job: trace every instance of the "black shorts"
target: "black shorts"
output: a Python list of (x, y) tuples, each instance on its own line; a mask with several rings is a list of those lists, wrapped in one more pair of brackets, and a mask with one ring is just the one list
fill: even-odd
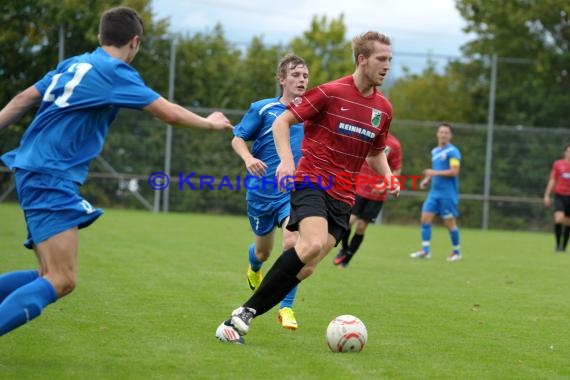
[(352, 207), (351, 214), (355, 215), (359, 218), (369, 223), (373, 223), (381, 210), (383, 206), (384, 201), (372, 200), (357, 195), (355, 205)]
[(554, 203), (554, 207), (556, 212), (564, 212), (564, 213), (566, 217), (570, 217), (570, 196), (568, 195), (564, 195), (556, 194), (555, 192), (554, 199), (555, 197)]
[(302, 219), (313, 216), (322, 217), (326, 219), (328, 223), (328, 232), (335, 238), (336, 242), (335, 246), (339, 243), (348, 229), (351, 206), (347, 203), (335, 199), (330, 196), (323, 190), (319, 189), (315, 186), (315, 189), (306, 187), (291, 192), (291, 208), (290, 219), (286, 229), (293, 231), (298, 231), (299, 223)]

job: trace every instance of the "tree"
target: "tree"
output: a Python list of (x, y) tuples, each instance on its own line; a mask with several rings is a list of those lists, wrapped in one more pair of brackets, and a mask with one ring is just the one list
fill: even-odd
[(570, 90), (570, 71), (568, 67), (570, 60), (570, 3), (565, 0), (504, 0), (500, 1), (488, 0), (457, 0), (457, 8), (468, 23), (464, 31), (476, 33), (477, 39), (462, 47), (466, 57), (473, 58), (495, 54), (501, 57), (523, 58), (527, 61), (504, 59), (500, 61), (497, 90), (496, 121), (501, 124), (517, 125), (568, 126), (570, 118)]
[(309, 30), (305, 31), (301, 37), (297, 37), (292, 40), (288, 46), (291, 51), (300, 56), (307, 62), (310, 72), (310, 86), (317, 85), (327, 82), (352, 73), (355, 66), (354, 59), (351, 55), (351, 46), (350, 42), (346, 41), (346, 26), (344, 23), (344, 16), (341, 14), (338, 19), (332, 19), (329, 23), (326, 16), (317, 17), (313, 17)]

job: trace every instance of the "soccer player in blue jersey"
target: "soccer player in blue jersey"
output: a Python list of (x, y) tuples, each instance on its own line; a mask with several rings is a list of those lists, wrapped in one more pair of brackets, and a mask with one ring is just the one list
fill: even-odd
[[(302, 58), (294, 55), (286, 55), (279, 62), (276, 75), (282, 91), (281, 97), (265, 99), (252, 103), (242, 120), (234, 129), (233, 148), (242, 159), (251, 178), (247, 183), (247, 211), (251, 227), (254, 234), (254, 242), (249, 247), (249, 266), (247, 272), (247, 281), (251, 290), (255, 290), (262, 281), (262, 265), (269, 257), (274, 245), (274, 231), (276, 227), (282, 228), (282, 249), (286, 251), (295, 245), (298, 233), (283, 228), (288, 223), (290, 211), (290, 192), (280, 192), (275, 179), (276, 169), (280, 161), (273, 139), (272, 126), (274, 121), (296, 97), (303, 95), (307, 88), (309, 73), (307, 65)], [(285, 329), (296, 330), (298, 326), (293, 310), (293, 304), (297, 290), (295, 286), (281, 302), (277, 320)], [(303, 138), (303, 123), (298, 123), (291, 128), (291, 142), (295, 163), (301, 158), (301, 142)], [(251, 152), (245, 141), (253, 141)]]
[(409, 256), (418, 259), (431, 259), (430, 247), (432, 223), (435, 215), (439, 215), (448, 229), (452, 245), (452, 251), (446, 260), (452, 262), (461, 260), (460, 241), (460, 235), (456, 220), (459, 214), (458, 210), (459, 186), (458, 174), (460, 170), (461, 154), (458, 148), (450, 143), (452, 136), (452, 126), (447, 123), (441, 123), (438, 128), (437, 133), (438, 146), (431, 151), (432, 168), (424, 170), (424, 178), (420, 184), (420, 188), (426, 188), (430, 181), (432, 182), (428, 196), (422, 206), (421, 219), (421, 228), (422, 250), (413, 253)]
[(102, 150), (108, 128), (121, 107), (146, 110), (166, 123), (179, 126), (213, 129), (231, 128), (230, 121), (218, 111), (204, 118), (168, 101), (145, 85), (139, 74), (130, 65), (138, 52), (143, 32), (143, 23), (137, 12), (129, 7), (116, 7), (105, 12), (100, 19), (98, 38), (101, 46), (94, 51), (65, 60), (33, 85), (14, 97), (0, 112), (0, 130), (17, 121), (31, 108), (39, 103), (39, 109), (21, 139), (19, 147), (1, 156), (2, 161), (13, 171), (19, 201), (24, 213), (29, 235), (24, 245), (35, 251), (39, 266), (38, 270), (15, 271), (0, 275), (0, 336), (5, 334), (39, 316), (45, 307), (72, 292), (76, 285), (78, 238), (78, 230), (91, 224), (102, 214), (102, 210), (94, 207), (79, 195), (78, 189), (85, 181), (90, 163)]

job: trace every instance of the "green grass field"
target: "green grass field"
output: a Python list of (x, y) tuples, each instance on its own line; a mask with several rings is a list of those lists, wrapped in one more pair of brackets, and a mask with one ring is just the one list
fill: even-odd
[[(362, 247), (348, 269), (340, 270), (331, 265), (333, 252), (322, 262), (314, 275), (301, 284), (295, 308), (300, 328), (294, 332), (285, 330), (275, 323), (276, 309), (254, 320), (244, 346), (219, 343), (214, 337), (215, 327), (250, 295), (245, 278), (247, 248), (251, 237), (246, 217), (181, 214), (155, 214), (138, 211), (109, 210), (96, 224), (81, 232), (78, 287), (73, 294), (49, 306), (38, 319), (0, 338), (0, 379), (444, 379), (570, 379), (570, 254), (552, 254), (553, 242), (552, 234), (494, 231), (462, 230), (463, 262), (446, 263), (450, 244), (446, 231), (440, 227), (434, 229), (432, 261), (412, 261), (407, 255), (418, 248), (419, 226), (370, 226)], [(0, 203), (0, 272), (34, 267), (36, 259), (21, 244), (25, 236), (25, 224), (16, 205)], [(360, 354), (334, 354), (328, 351), (324, 335), (329, 320), (339, 314), (353, 314), (364, 320), (370, 334), (367, 346)], [(279, 253), (276, 248), (270, 262)]]

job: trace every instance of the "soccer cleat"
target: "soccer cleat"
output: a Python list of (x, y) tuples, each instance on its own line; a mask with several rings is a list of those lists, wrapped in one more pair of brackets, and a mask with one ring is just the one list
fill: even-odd
[(230, 318), (231, 324), (237, 331), (242, 336), (247, 334), (252, 320), (255, 315), (256, 311), (254, 309), (246, 307), (240, 307), (233, 311)]
[(239, 344), (244, 344), (245, 342), (243, 338), (239, 333), (232, 325), (230, 319), (221, 323), (218, 327), (216, 331), (215, 335), (217, 339), (223, 342)]
[(449, 262), (458, 261), (462, 259), (461, 254), (455, 253), (453, 252), (448, 256), (447, 261)]
[(418, 252), (411, 253), (410, 256), (411, 258), (416, 259), (431, 259), (431, 254), (423, 251), (416, 251)]
[(277, 322), (282, 325), (283, 328), (290, 330), (295, 330), (298, 328), (298, 324), (295, 317), (293, 310), (289, 307), (284, 307), (279, 310), (279, 312), (277, 318)]
[(346, 252), (344, 249), (340, 249), (338, 253), (333, 260), (333, 264), (335, 265), (339, 265), (343, 263), (344, 262), (347, 255), (346, 256)]
[(253, 291), (258, 288), (263, 278), (262, 272), (261, 269), (259, 271), (255, 272), (251, 269), (251, 266), (249, 266), (247, 272), (247, 276), (246, 274), (248, 284), (251, 290)]

